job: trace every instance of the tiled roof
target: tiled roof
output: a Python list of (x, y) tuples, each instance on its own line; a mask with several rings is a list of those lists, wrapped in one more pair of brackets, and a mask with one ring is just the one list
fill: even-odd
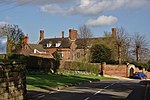
[(32, 49), (37, 49), (37, 50), (42, 52), (46, 52), (46, 51), (41, 44), (28, 44), (31, 49), (34, 50)]
[(69, 48), (71, 45), (71, 40), (70, 42), (69, 38), (50, 38), (46, 39), (44, 39), (38, 43), (41, 44), (44, 46), (45, 49), (48, 43), (51, 43), (51, 46), (49, 47), (56, 47), (56, 43), (60, 43), (60, 46), (58, 47), (65, 48)]
[(34, 53), (34, 49), (38, 50), (40, 52), (47, 52), (47, 50), (45, 50), (41, 44), (28, 44), (25, 46), (28, 46), (28, 49), (24, 48), (20, 51), (18, 51), (18, 53), (26, 55), (29, 55)]

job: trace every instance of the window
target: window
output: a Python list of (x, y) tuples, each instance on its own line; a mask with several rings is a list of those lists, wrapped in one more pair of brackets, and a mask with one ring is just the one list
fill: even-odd
[(60, 53), (59, 53), (61, 58), (63, 58), (64, 57), (64, 53), (62, 52)]
[(47, 47), (51, 47), (51, 45), (53, 44), (49, 43), (48, 42)]
[(56, 47), (59, 47), (61, 45), (61, 41), (58, 41), (58, 43), (56, 43)]
[(47, 47), (51, 47), (52, 43), (50, 40), (48, 44), (47, 42)]
[(56, 47), (59, 47), (61, 44), (62, 43), (56, 43)]

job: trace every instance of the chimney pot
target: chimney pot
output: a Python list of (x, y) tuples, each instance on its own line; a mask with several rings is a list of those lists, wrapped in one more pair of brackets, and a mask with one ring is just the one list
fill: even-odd
[(24, 43), (27, 44), (28, 44), (28, 40), (29, 40), (28, 34), (26, 34), (26, 36), (24, 38)]
[(40, 40), (43, 40), (44, 38), (44, 30), (40, 30)]
[(116, 37), (116, 30), (117, 32), (116, 28), (112, 28), (112, 37)]
[(64, 31), (62, 31), (62, 38), (64, 38)]
[(76, 40), (78, 35), (77, 32), (77, 30), (71, 29), (69, 31), (69, 38), (72, 40)]

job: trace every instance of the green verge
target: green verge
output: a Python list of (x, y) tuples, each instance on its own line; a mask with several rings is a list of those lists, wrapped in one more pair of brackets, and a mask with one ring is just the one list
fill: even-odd
[(81, 73), (65, 73), (61, 74), (63, 73), (59, 74), (44, 74), (38, 73), (40, 74), (28, 74), (26, 78), (27, 78), (27, 89), (46, 89), (57, 88), (71, 85), (75, 85), (75, 84), (87, 82), (92, 81), (107, 80), (114, 80), (114, 78), (109, 78), (98, 76), (93, 74)]

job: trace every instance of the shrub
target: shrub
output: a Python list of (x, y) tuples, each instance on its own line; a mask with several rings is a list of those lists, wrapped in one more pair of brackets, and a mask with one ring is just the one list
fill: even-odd
[(96, 74), (99, 73), (99, 69), (98, 68), (99, 64), (94, 63), (96, 64), (92, 63), (86, 63), (78, 62), (66, 61), (64, 65), (64, 70), (77, 71), (84, 71), (94, 73)]

